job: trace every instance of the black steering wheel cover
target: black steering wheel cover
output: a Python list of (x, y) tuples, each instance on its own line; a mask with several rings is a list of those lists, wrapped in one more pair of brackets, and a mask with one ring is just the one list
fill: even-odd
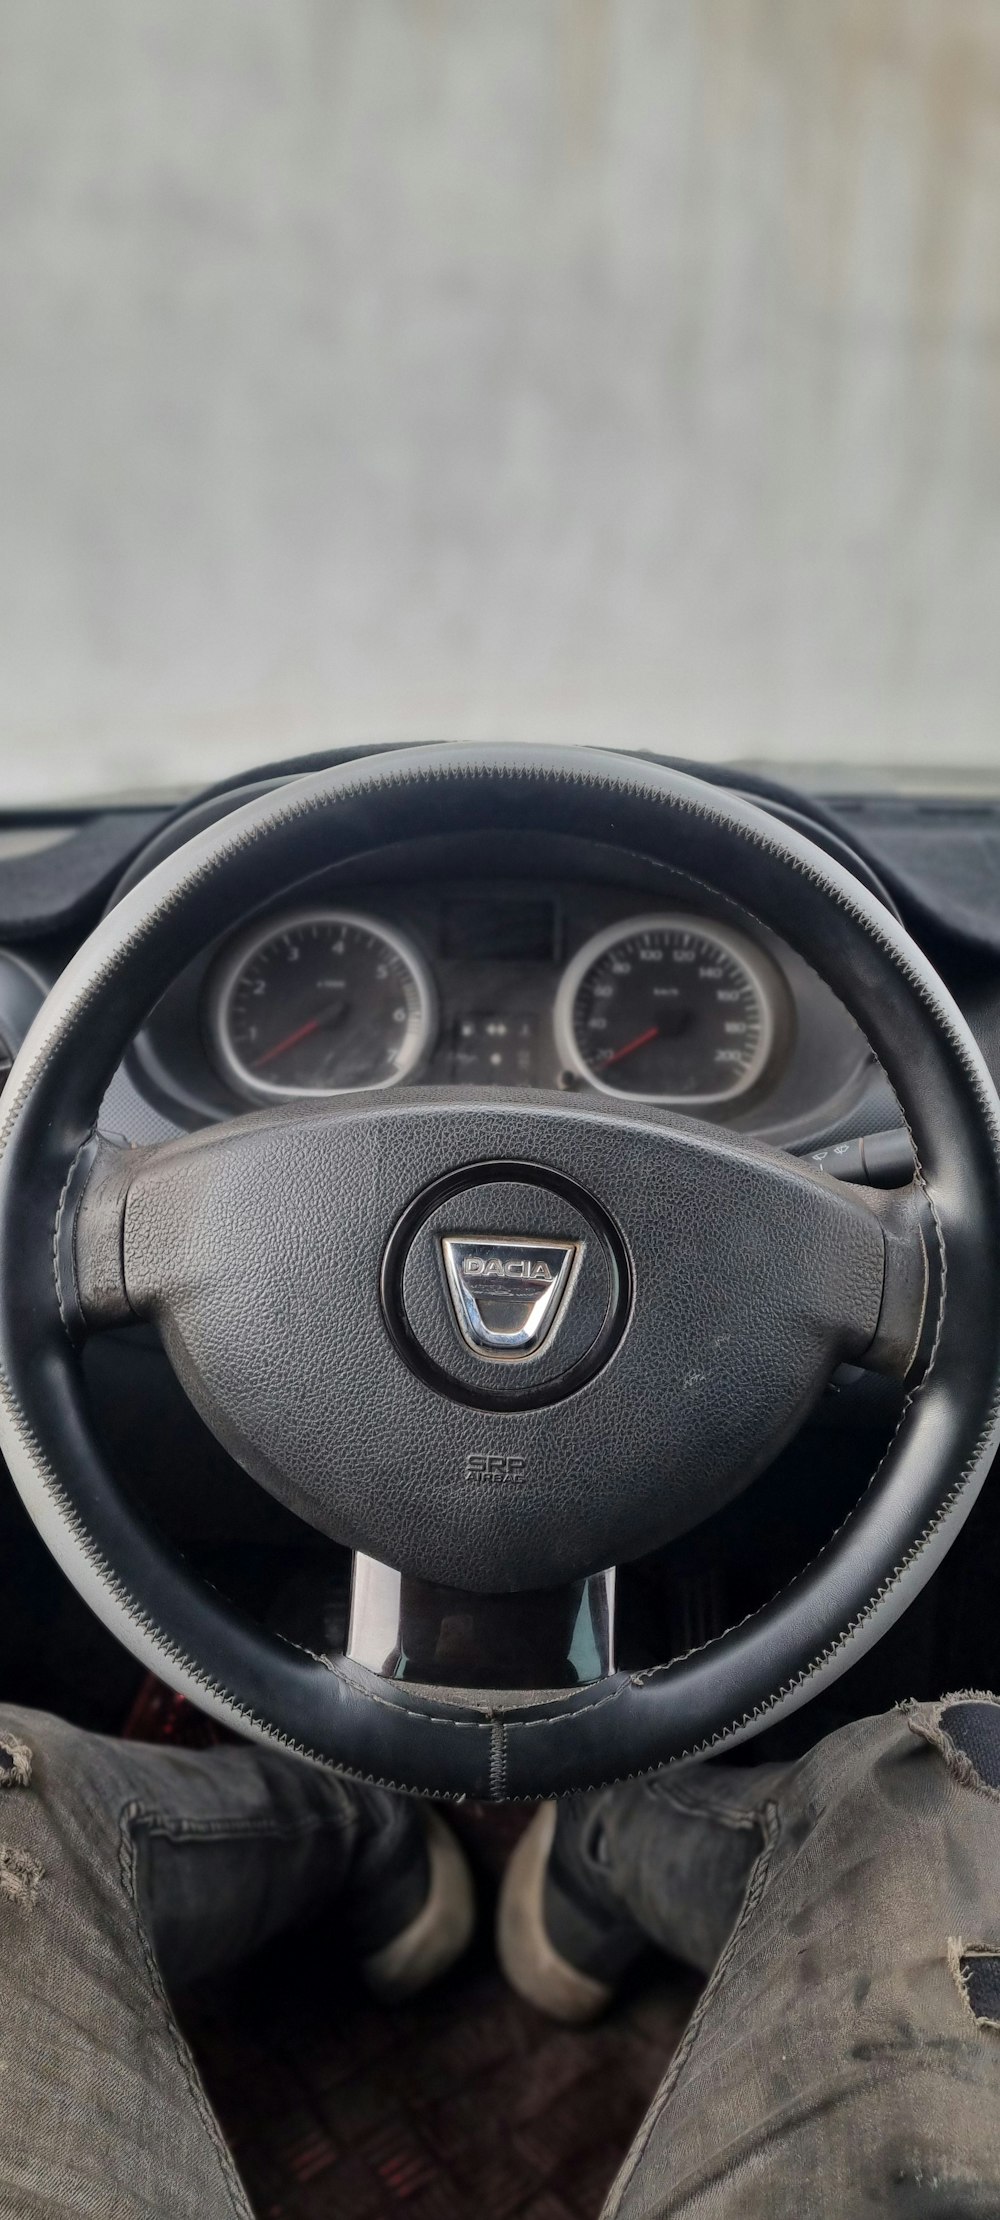
[[(203, 1707), (243, 1732), (367, 1778), (440, 1796), (536, 1796), (623, 1777), (739, 1741), (811, 1696), (872, 1644), (919, 1590), (949, 1546), (988, 1472), (1000, 1430), (1000, 1106), (972, 1036), (940, 981), (894, 918), (831, 858), (751, 805), (678, 772), (592, 750), (451, 748), (410, 750), (308, 777), (240, 809), (169, 857), (104, 919), (53, 990), (18, 1059), (0, 1107), (0, 1446), (31, 1515), (69, 1577), (135, 1654)], [(64, 1326), (53, 1257), (74, 1163), (92, 1136), (105, 1086), (126, 1042), (172, 976), (209, 941), (292, 878), (422, 831), (548, 828), (670, 862), (733, 896), (797, 947), (860, 1020), (891, 1078), (910, 1125), (919, 1172), (937, 1226), (942, 1268), (933, 1355), (864, 1498), (808, 1568), (765, 1608), (703, 1649), (665, 1666), (515, 1708), (427, 1695), (309, 1655), (263, 1632), (195, 1578), (112, 1481), (87, 1408), (78, 1355)]]

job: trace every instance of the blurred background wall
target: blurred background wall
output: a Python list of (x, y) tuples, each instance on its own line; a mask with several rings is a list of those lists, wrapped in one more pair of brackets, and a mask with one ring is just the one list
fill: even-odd
[(624, 739), (684, 752), (854, 767), (853, 782), (886, 764), (1000, 771), (1000, 13), (997, 0), (0, 0), (0, 797), (187, 784), (245, 762), (356, 737), (463, 735)]

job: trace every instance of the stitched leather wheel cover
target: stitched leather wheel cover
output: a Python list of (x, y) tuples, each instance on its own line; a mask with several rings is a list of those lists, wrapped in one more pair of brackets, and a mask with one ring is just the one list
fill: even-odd
[[(73, 1582), (132, 1651), (175, 1686), (241, 1731), (368, 1777), (440, 1795), (530, 1796), (592, 1785), (738, 1740), (807, 1698), (873, 1643), (930, 1576), (971, 1507), (997, 1446), (1000, 1383), (1000, 1105), (965, 1022), (920, 952), (886, 911), (827, 856), (747, 804), (676, 772), (594, 751), (453, 748), (406, 751), (303, 779), (231, 815), (167, 859), (103, 921), (58, 983), (19, 1056), (0, 1111), (0, 1446), (33, 1519)], [(266, 1634), (194, 1578), (114, 1485), (89, 1417), (78, 1355), (63, 1323), (52, 1261), (56, 1222), (70, 1169), (91, 1134), (106, 1084), (138, 1022), (178, 970), (224, 927), (296, 876), (386, 842), (432, 831), (545, 829), (608, 842), (672, 864), (724, 890), (798, 949), (852, 1009), (887, 1069), (909, 1122), (944, 1261), (933, 1359), (863, 1500), (813, 1563), (768, 1607), (702, 1650), (672, 1664), (536, 1703), (468, 1703), (375, 1681), (350, 1664), (317, 1660)]]

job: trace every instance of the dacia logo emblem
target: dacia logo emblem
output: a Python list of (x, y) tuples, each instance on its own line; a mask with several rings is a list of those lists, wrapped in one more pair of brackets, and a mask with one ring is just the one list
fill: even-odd
[(460, 1335), (478, 1356), (517, 1362), (537, 1354), (553, 1333), (566, 1307), (584, 1248), (581, 1242), (551, 1238), (464, 1235), (442, 1236), (441, 1247), (445, 1278)]

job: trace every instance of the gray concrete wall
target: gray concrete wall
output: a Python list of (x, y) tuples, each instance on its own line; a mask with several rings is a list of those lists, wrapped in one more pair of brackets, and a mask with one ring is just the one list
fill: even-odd
[(1000, 767), (1000, 8), (995, 0), (0, 0), (0, 796), (190, 781), (252, 759), (353, 736), (492, 735), (620, 738), (709, 754)]

